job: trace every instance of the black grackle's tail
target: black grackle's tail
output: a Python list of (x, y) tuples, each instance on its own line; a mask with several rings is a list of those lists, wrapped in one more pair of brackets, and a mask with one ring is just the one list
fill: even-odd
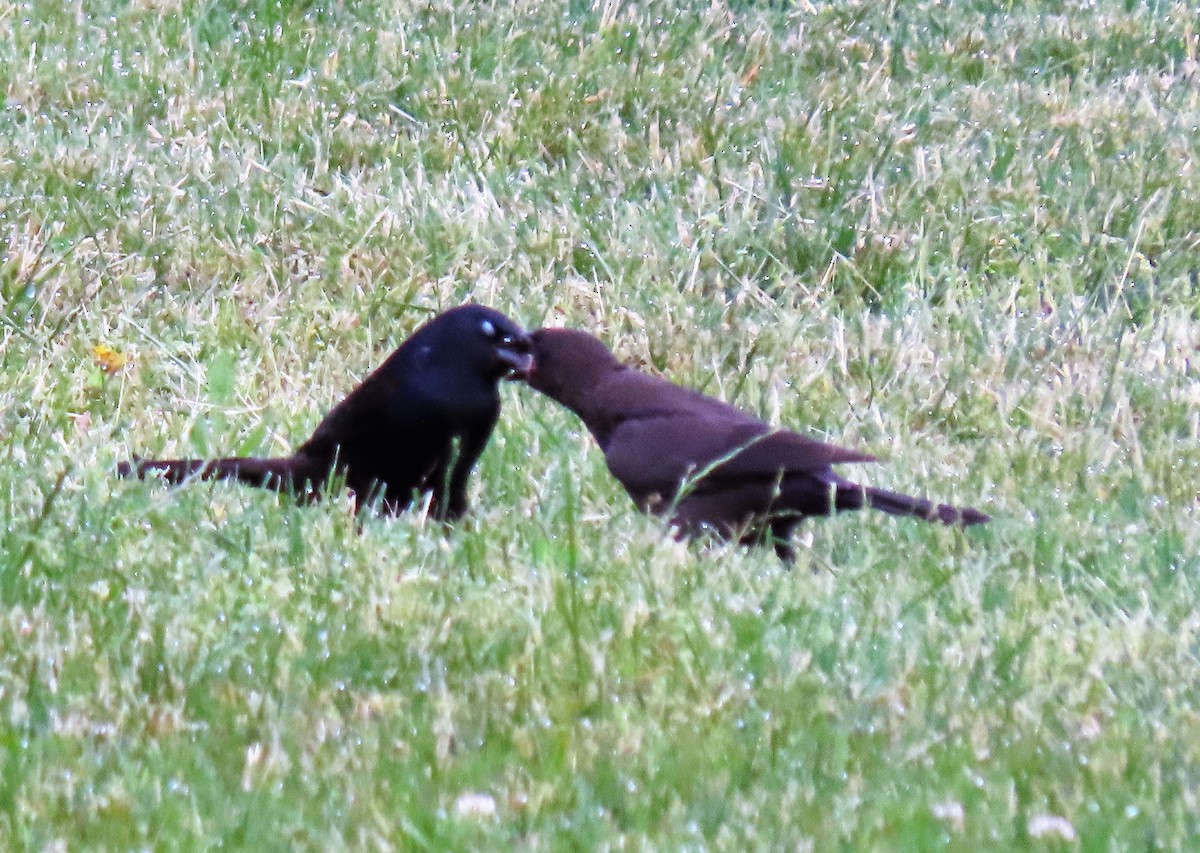
[(117, 470), (118, 476), (144, 479), (157, 476), (173, 485), (188, 479), (230, 479), (254, 486), (280, 491), (302, 491), (320, 485), (313, 476), (312, 464), (293, 456), (272, 458), (224, 458), (213, 460), (192, 459), (140, 460), (120, 463)]

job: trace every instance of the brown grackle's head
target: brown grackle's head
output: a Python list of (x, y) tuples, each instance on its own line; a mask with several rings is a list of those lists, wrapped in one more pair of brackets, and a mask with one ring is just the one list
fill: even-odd
[(596, 385), (599, 380), (621, 365), (599, 338), (581, 330), (562, 328), (541, 328), (532, 333), (534, 366), (523, 378), (531, 387), (567, 405), (578, 396)]

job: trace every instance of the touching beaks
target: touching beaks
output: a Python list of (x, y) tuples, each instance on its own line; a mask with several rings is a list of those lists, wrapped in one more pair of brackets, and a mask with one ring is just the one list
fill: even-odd
[(506, 378), (515, 380), (524, 378), (532, 371), (534, 364), (531, 340), (526, 336), (517, 337), (513, 336), (505, 336), (497, 342), (495, 350), (497, 358), (508, 370)]

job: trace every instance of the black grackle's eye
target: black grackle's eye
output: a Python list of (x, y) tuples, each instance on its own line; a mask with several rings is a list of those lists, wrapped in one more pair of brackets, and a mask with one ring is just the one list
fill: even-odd
[(489, 320), (485, 319), (480, 324), (480, 330), (484, 336), (490, 339), (495, 338), (497, 334), (497, 331), (493, 323)]

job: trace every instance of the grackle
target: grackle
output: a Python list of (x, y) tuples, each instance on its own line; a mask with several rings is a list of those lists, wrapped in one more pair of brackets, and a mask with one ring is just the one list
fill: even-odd
[(963, 526), (986, 522), (990, 517), (973, 508), (959, 508), (852, 482), (833, 471), (834, 464), (875, 461), (873, 456), (775, 428), (729, 404), (620, 363), (600, 340), (578, 329), (544, 328), (532, 333), (534, 365), (525, 378), (530, 385), (579, 415), (604, 453), (608, 468), (642, 510), (668, 517), (681, 536), (707, 531), (748, 544), (769, 541), (785, 562), (795, 557), (789, 539), (795, 525), (804, 517), (870, 507), (890, 513)]
[(527, 371), (531, 364), (531, 342), (527, 333), (506, 316), (490, 308), (469, 304), (447, 311), (424, 324), (327, 414), (313, 433), (290, 457), (159, 460), (136, 459), (117, 468), (120, 476), (159, 476), (174, 484), (189, 479), (235, 479), (246, 484), (294, 494), (302, 500), (316, 500), (331, 476), (340, 478), (353, 493), (358, 512), (378, 500), (383, 513), (394, 515), (404, 511), (418, 494), (429, 493), (433, 516), (454, 519), (467, 509), (466, 483), (497, 421), (500, 407), (498, 381)]

